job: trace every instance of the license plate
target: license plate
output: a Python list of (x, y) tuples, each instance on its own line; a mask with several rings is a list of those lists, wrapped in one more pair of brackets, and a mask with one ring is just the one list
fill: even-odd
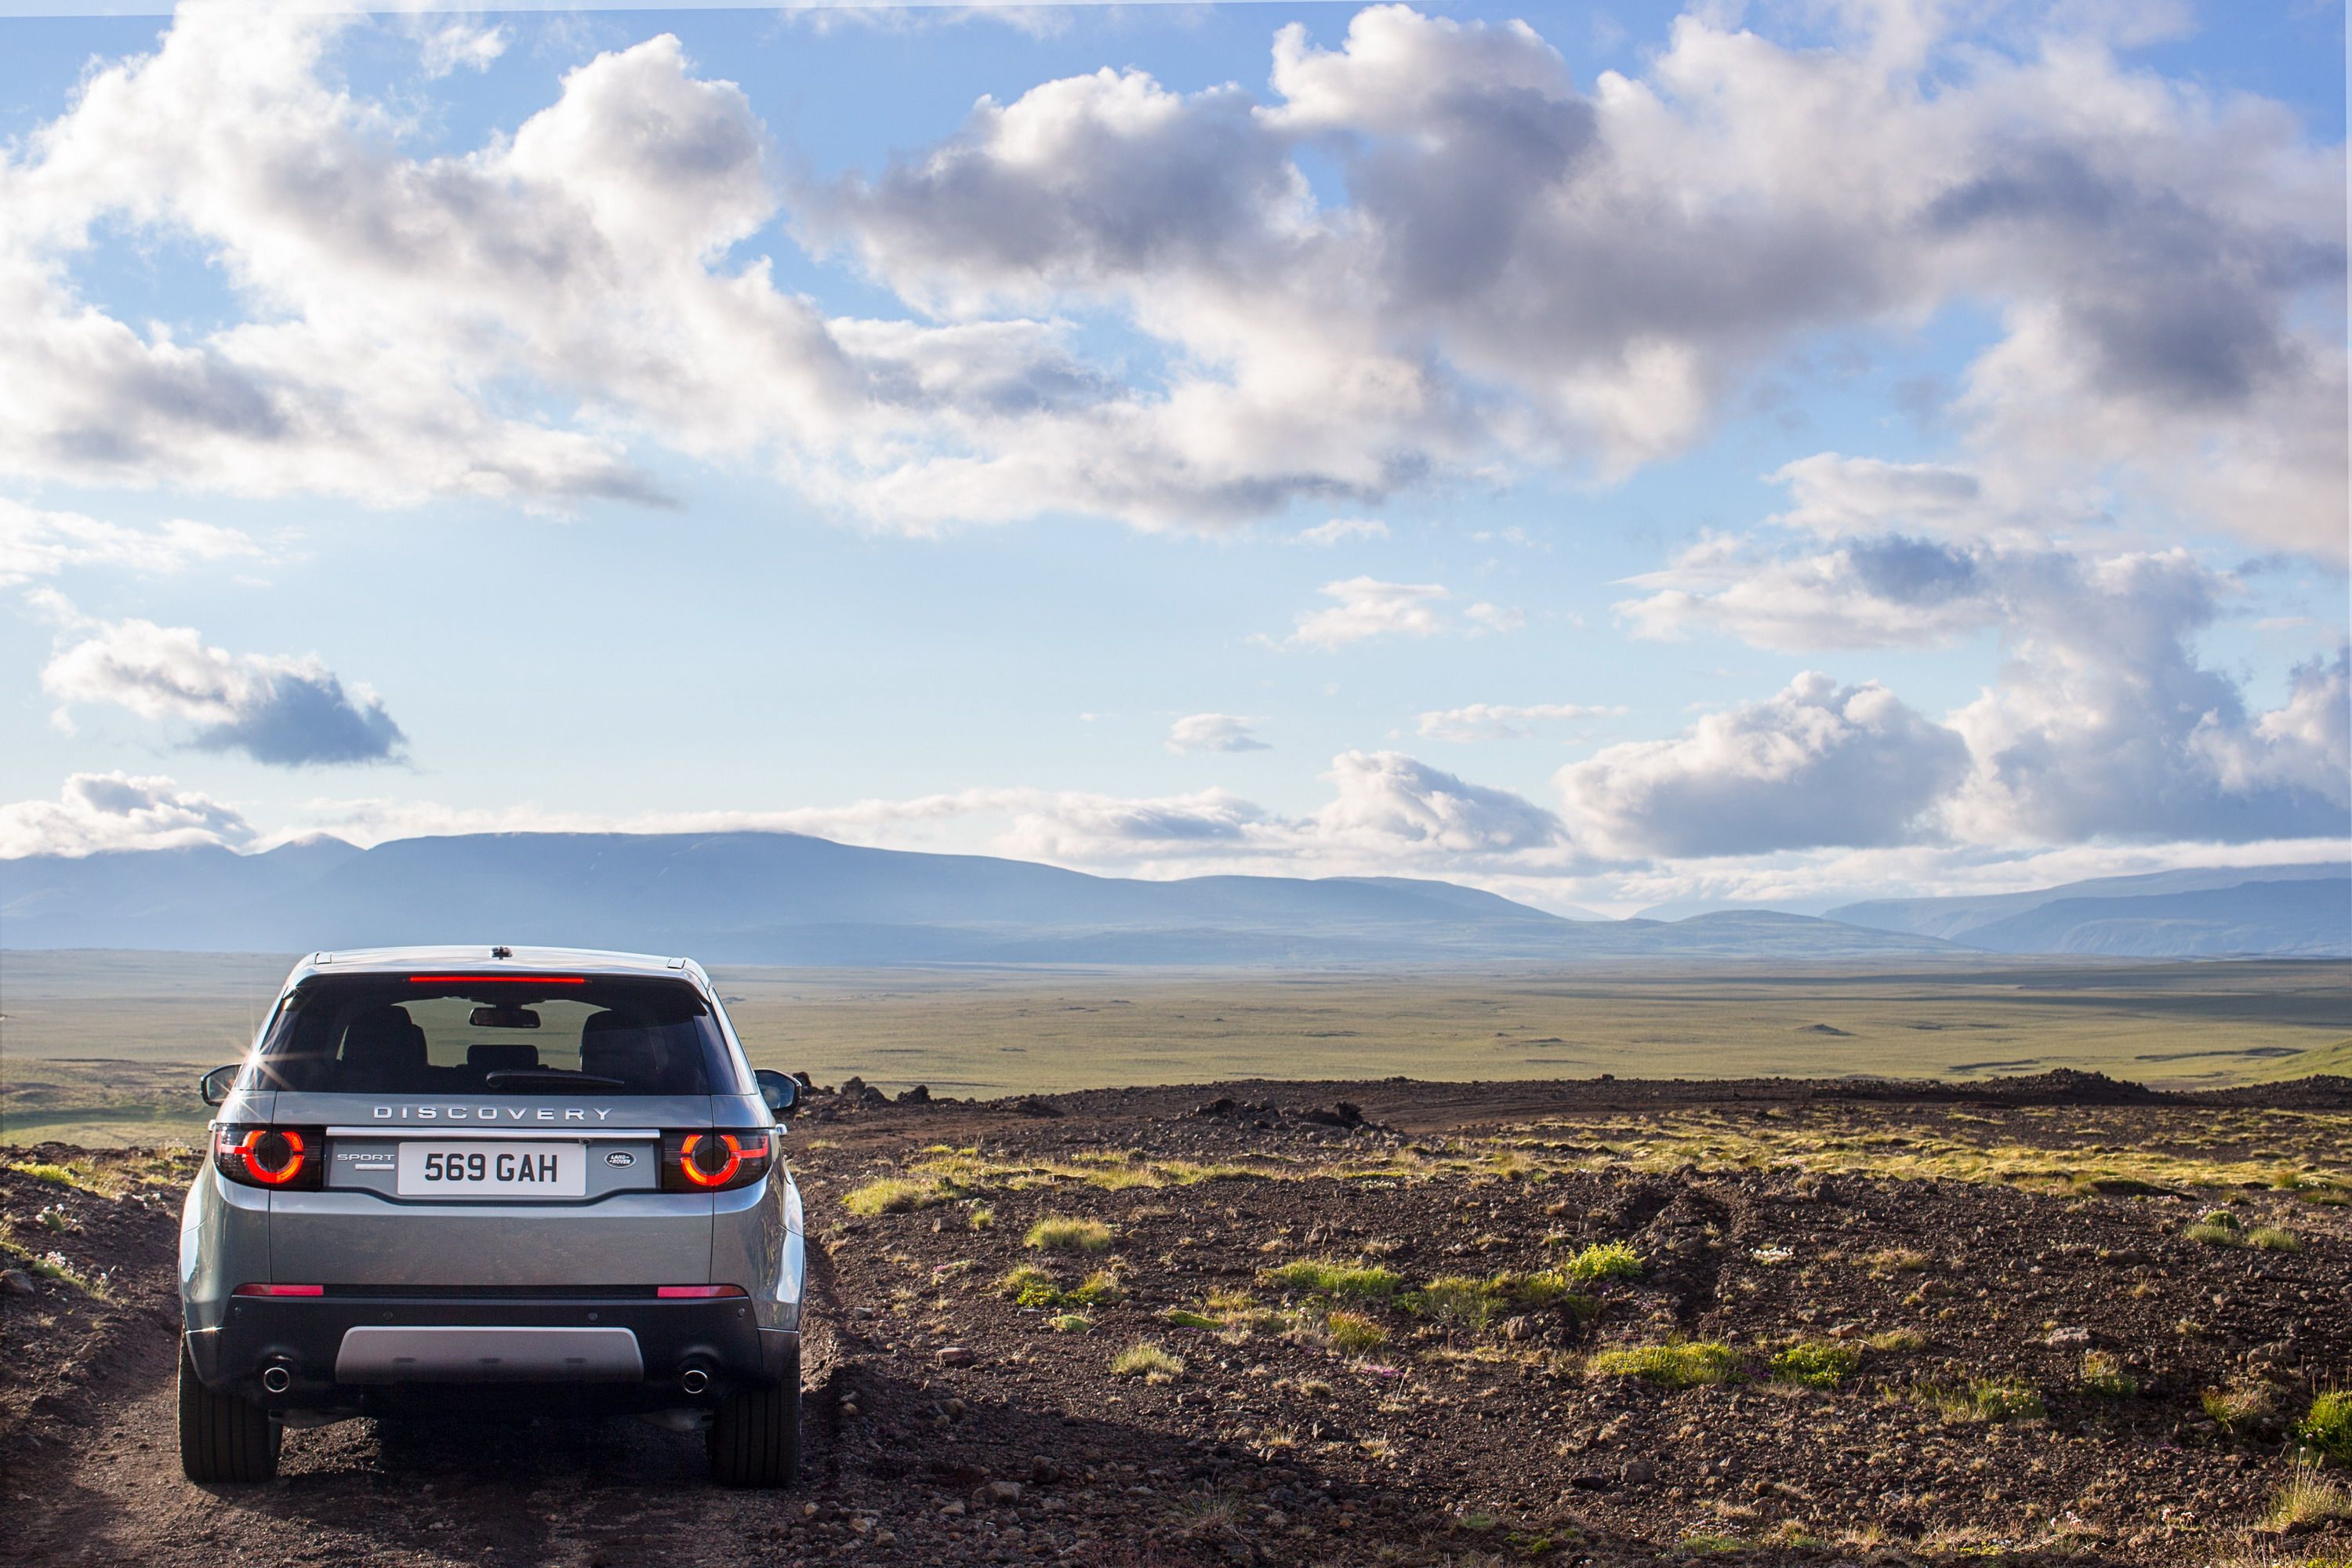
[(402, 1197), (579, 1197), (584, 1195), (586, 1163), (585, 1146), (578, 1142), (467, 1141), (438, 1142), (407, 1141), (399, 1144), (395, 1191)]

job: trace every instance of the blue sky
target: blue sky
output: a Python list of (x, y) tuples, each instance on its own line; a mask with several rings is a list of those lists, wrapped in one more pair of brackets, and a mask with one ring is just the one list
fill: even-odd
[(1, 663), (0, 854), (523, 826), (775, 826), (1160, 876), (1225, 869), (1453, 876), (1555, 906), (1766, 900), (1808, 908), (1878, 891), (1972, 889), (2214, 860), (2343, 858), (2347, 835), (2342, 16), (2309, 5), (2179, 12), (2024, 5), (1887, 4), (1833, 5), (1381, 8), (1268, 5), (858, 15), (729, 11), (0, 18), (0, 293), (19, 326), (0, 335)]

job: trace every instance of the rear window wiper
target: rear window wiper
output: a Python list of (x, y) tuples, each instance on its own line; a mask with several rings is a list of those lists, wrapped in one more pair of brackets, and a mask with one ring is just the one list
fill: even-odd
[(485, 1087), (499, 1089), (520, 1083), (537, 1083), (570, 1088), (622, 1089), (630, 1087), (625, 1079), (555, 1068), (494, 1069), (484, 1077)]

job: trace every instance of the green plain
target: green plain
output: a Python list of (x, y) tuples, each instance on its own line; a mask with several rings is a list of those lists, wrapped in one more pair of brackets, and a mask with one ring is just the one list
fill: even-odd
[[(1970, 1079), (2074, 1068), (2179, 1089), (2352, 1071), (2352, 963), (2275, 962), (2086, 965), (2077, 962), (1990, 960), (1981, 967), (1664, 967), (1620, 974), (1501, 968), (1397, 973), (718, 969), (713, 974), (757, 1065), (807, 1070), (822, 1084), (856, 1076), (888, 1090), (923, 1082), (936, 1094), (986, 1097), (1126, 1085), (1240, 1079), (1652, 1078), (1881, 1077)], [(205, 1121), (193, 1078), (241, 1055), (292, 962), (283, 955), (9, 951), (0, 966), (0, 1141), (121, 1143), (193, 1136)]]

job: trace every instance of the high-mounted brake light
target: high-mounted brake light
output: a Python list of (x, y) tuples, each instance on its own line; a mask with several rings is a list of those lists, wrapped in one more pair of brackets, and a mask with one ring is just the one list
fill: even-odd
[(223, 1176), (244, 1184), (287, 1190), (315, 1190), (322, 1184), (324, 1129), (313, 1127), (289, 1127), (225, 1124), (215, 1127), (214, 1163)]
[(741, 1129), (726, 1131), (672, 1131), (665, 1134), (662, 1164), (662, 1184), (667, 1190), (711, 1192), (750, 1185), (766, 1175), (773, 1157), (772, 1135), (767, 1129)]
[(408, 983), (415, 984), (490, 984), (569, 985), (585, 985), (585, 977), (530, 974), (420, 974), (408, 976)]
[(731, 1285), (685, 1285), (661, 1286), (656, 1288), (656, 1298), (660, 1300), (708, 1300), (728, 1298), (742, 1298), (747, 1294), (742, 1287)]
[(237, 1286), (232, 1294), (242, 1297), (292, 1298), (311, 1298), (323, 1296), (323, 1287), (316, 1284), (283, 1284), (247, 1283)]

